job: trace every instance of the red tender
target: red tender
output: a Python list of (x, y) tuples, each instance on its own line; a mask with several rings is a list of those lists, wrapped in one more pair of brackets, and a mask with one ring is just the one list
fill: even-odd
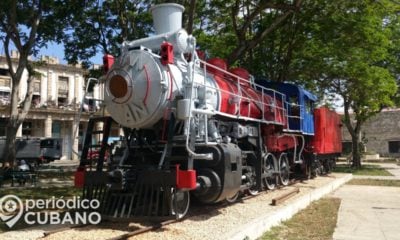
[(336, 112), (329, 109), (325, 107), (321, 107), (314, 110), (314, 116), (315, 134), (312, 143), (313, 151), (318, 154), (323, 154), (340, 153), (342, 150), (342, 146), (341, 125), (341, 121), (340, 117)]

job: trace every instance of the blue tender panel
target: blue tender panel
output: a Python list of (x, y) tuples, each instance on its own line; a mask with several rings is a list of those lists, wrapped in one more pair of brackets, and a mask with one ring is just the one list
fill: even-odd
[(274, 89), (286, 95), (286, 107), (288, 111), (289, 119), (289, 130), (294, 132), (298, 132), (307, 135), (314, 135), (314, 117), (313, 115), (314, 103), (317, 99), (315, 95), (304, 89), (296, 85), (287, 83), (281, 83), (265, 81), (264, 79), (260, 79), (255, 82), (260, 85), (265, 87)]

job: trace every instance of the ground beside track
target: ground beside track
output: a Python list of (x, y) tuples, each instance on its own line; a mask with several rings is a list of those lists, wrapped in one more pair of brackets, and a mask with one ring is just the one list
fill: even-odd
[(341, 199), (342, 201), (339, 209), (337, 226), (333, 235), (333, 240), (374, 240), (378, 239), (391, 240), (400, 240), (400, 190), (399, 186), (400, 178), (400, 166), (393, 163), (378, 163), (380, 167), (391, 173), (392, 176), (355, 176), (351, 182), (348, 182), (353, 185), (345, 185), (336, 191), (333, 196)]
[[(315, 179), (298, 183), (292, 186), (270, 192), (262, 192), (256, 197), (243, 200), (231, 205), (217, 205), (211, 206), (193, 207), (189, 213), (188, 218), (181, 222), (166, 226), (159, 230), (132, 237), (131, 239), (203, 239), (231, 239), (236, 236), (241, 239), (240, 234), (246, 234), (241, 231), (255, 225), (252, 222), (260, 220), (260, 216), (273, 216), (277, 214), (282, 214), (282, 211), (293, 213), (292, 215), (284, 215), (285, 219), (289, 218), (296, 212), (307, 205), (299, 206), (299, 200), (303, 200), (311, 201), (318, 189), (322, 189), (345, 176), (349, 179), (351, 175), (335, 173), (325, 177), (319, 177)], [(81, 240), (86, 239), (108, 239), (140, 228), (137, 223), (107, 223), (100, 226), (89, 226), (81, 228), (68, 230), (52, 234), (43, 239), (66, 239), (70, 240), (77, 239)], [(32, 230), (8, 232), (0, 236), (1, 239), (37, 239), (37, 235), (31, 233), (40, 231), (41, 227)], [(270, 206), (272, 199), (285, 193), (295, 188), (300, 187), (300, 193), (289, 199), (279, 206)], [(267, 229), (261, 229), (261, 233)]]
[[(131, 239), (226, 239), (243, 239), (246, 237), (253, 238), (251, 234), (271, 224), (275, 225), (278, 224), (282, 217), (290, 218), (296, 210), (306, 207), (304, 200), (310, 200), (312, 194), (329, 185), (348, 175), (338, 174), (331, 174), (330, 176), (320, 177), (312, 180), (306, 181), (281, 189), (270, 192), (262, 193), (258, 197), (245, 200), (242, 203), (238, 203), (225, 208), (215, 210), (199, 216), (190, 218), (181, 223), (168, 226), (161, 231), (148, 233)], [(300, 187), (300, 193), (289, 199), (282, 204), (277, 206), (270, 206), (272, 199), (285, 193), (295, 188)]]
[(341, 200), (338, 198), (326, 197), (312, 203), (305, 209), (301, 211), (288, 220), (283, 222), (278, 226), (273, 227), (260, 238), (260, 240), (312, 240), (331, 239), (336, 225), (339, 207)]

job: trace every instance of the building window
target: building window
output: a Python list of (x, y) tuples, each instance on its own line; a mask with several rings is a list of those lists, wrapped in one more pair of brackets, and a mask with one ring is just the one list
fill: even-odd
[(22, 135), (25, 136), (31, 136), (32, 134), (32, 122), (23, 122), (22, 127)]
[(5, 76), (0, 73), (0, 87), (5, 87), (10, 88), (10, 77), (6, 76)]
[(52, 124), (52, 137), (56, 138), (60, 138), (61, 136), (61, 122), (57, 121), (54, 121)]
[(78, 151), (82, 151), (83, 145), (84, 130), (84, 126), (81, 122), (79, 125), (78, 142)]
[(33, 93), (36, 94), (40, 94), (41, 86), (40, 88), (41, 84), (41, 83), (39, 79), (34, 79), (33, 88)]
[(0, 105), (8, 105), (10, 102), (10, 94), (11, 90), (10, 86), (11, 78), (10, 80), (8, 69), (0, 68)]
[(389, 149), (389, 153), (400, 153), (400, 141), (389, 141), (388, 144)]
[(8, 105), (10, 102), (10, 93), (9, 91), (1, 90), (0, 91), (0, 105)]
[(9, 73), (8, 69), (2, 68), (0, 68), (0, 76), (9, 76)]
[(69, 79), (68, 77), (60, 76), (58, 78), (58, 106), (65, 106), (69, 103), (67, 102), (68, 96), (68, 83)]
[(6, 136), (6, 134), (7, 124), (9, 120), (4, 118), (0, 118), (0, 136)]
[(40, 107), (40, 95), (35, 94), (35, 95), (32, 96), (32, 100), (31, 103), (32, 107), (36, 108)]

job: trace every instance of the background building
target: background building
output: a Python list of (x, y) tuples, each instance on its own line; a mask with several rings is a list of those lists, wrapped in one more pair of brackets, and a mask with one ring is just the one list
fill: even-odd
[[(376, 153), (384, 157), (400, 157), (400, 109), (385, 109), (378, 114), (367, 121), (362, 128), (362, 132), (361, 137), (365, 145), (365, 150), (370, 154)], [(345, 126), (342, 127), (343, 143), (344, 151), (351, 152), (351, 138)]]
[[(78, 115), (82, 100), (84, 96), (85, 77), (87, 71), (78, 66), (60, 64), (58, 59), (50, 56), (42, 56), (35, 69), (41, 76), (34, 79), (34, 89), (31, 108), (26, 119), (18, 131), (17, 137), (24, 137), (28, 138), (37, 137), (48, 137), (61, 138), (63, 142), (62, 148), (63, 152), (63, 158), (70, 159), (76, 159), (77, 155), (73, 154), (72, 151), (78, 152), (81, 146), (78, 138), (73, 139), (73, 133), (79, 125), (79, 136), (82, 136), (89, 118), (99, 107), (99, 103), (91, 99), (102, 99), (102, 92), (101, 87), (97, 85), (93, 88), (93, 92), (89, 94), (84, 106), (85, 111), (82, 114), (80, 120)], [(6, 136), (6, 127), (9, 115), (9, 108), (11, 88), (11, 79), (8, 73), (8, 67), (5, 56), (0, 56), (0, 136)], [(25, 70), (21, 84), (21, 99), (26, 91), (28, 74)], [(18, 52), (12, 52), (12, 59), (16, 62), (18, 58)]]

